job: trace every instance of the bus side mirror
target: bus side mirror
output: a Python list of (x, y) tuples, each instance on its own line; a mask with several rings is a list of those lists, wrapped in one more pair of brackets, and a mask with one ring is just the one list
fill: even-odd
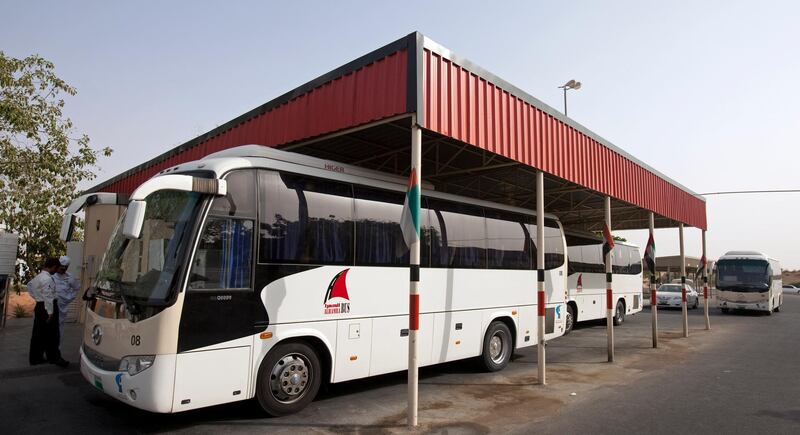
[(73, 214), (66, 214), (62, 219), (62, 223), (59, 236), (62, 241), (68, 241), (71, 239), (76, 219)]
[(141, 233), (145, 215), (146, 207), (146, 202), (142, 200), (134, 200), (129, 203), (123, 224), (123, 235), (129, 239), (138, 239)]

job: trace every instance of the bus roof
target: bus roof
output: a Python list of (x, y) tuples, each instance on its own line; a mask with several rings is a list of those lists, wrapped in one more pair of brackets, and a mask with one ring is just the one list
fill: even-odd
[[(244, 145), (211, 154), (200, 160), (185, 163), (160, 171), (157, 176), (169, 174), (204, 170), (214, 172), (218, 178), (233, 170), (245, 168), (258, 168), (280, 170), (305, 175), (403, 192), (407, 190), (407, 182), (405, 178), (338, 162), (256, 145)], [(510, 206), (463, 196), (434, 191), (429, 183), (423, 183), (423, 195), (434, 198), (448, 200), (500, 210), (535, 216), (535, 211), (519, 207)], [(558, 221), (557, 216), (545, 212), (545, 217)]]
[(778, 261), (761, 252), (755, 251), (743, 251), (730, 251), (725, 254), (718, 259), (718, 263), (720, 261), (738, 259), (758, 259), (776, 261)]

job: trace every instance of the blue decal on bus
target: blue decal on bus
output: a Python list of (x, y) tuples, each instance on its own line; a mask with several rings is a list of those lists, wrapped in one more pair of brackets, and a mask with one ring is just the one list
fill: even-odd
[(122, 382), (123, 373), (120, 373), (115, 376), (115, 381), (118, 388), (119, 393), (121, 393), (123, 392), (122, 387), (121, 380)]

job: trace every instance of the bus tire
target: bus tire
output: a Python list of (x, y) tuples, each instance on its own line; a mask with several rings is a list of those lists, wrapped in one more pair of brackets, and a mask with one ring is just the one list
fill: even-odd
[(613, 325), (618, 326), (624, 323), (625, 317), (625, 306), (622, 300), (619, 300), (616, 306), (616, 310), (613, 319)]
[(567, 304), (567, 315), (565, 323), (565, 328), (564, 335), (568, 335), (574, 327), (576, 321), (575, 310), (572, 304)]
[(300, 411), (313, 401), (320, 388), (322, 377), (322, 364), (316, 351), (306, 343), (300, 342), (280, 343), (269, 352), (262, 362), (259, 369), (256, 392), (258, 403), (265, 412), (272, 416), (277, 417), (292, 414)]
[(511, 358), (513, 351), (513, 339), (510, 331), (507, 325), (501, 321), (494, 321), (488, 327), (483, 341), (482, 364), (486, 371), (493, 372), (501, 370), (507, 366)]

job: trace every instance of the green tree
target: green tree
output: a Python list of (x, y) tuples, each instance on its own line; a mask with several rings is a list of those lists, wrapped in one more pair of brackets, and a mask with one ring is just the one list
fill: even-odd
[(25, 262), (17, 269), (17, 279), (31, 268), (37, 268), (46, 257), (64, 253), (64, 246), (58, 237), (63, 210), (77, 194), (77, 185), (83, 181), (94, 179), (98, 155), (110, 156), (111, 148), (96, 150), (90, 146), (88, 136), (75, 133), (72, 121), (63, 114), (64, 102), (62, 95), (74, 96), (77, 90), (55, 75), (54, 64), (36, 54), (19, 60), (0, 51), (0, 228), (17, 233), (21, 237), (18, 257)]

